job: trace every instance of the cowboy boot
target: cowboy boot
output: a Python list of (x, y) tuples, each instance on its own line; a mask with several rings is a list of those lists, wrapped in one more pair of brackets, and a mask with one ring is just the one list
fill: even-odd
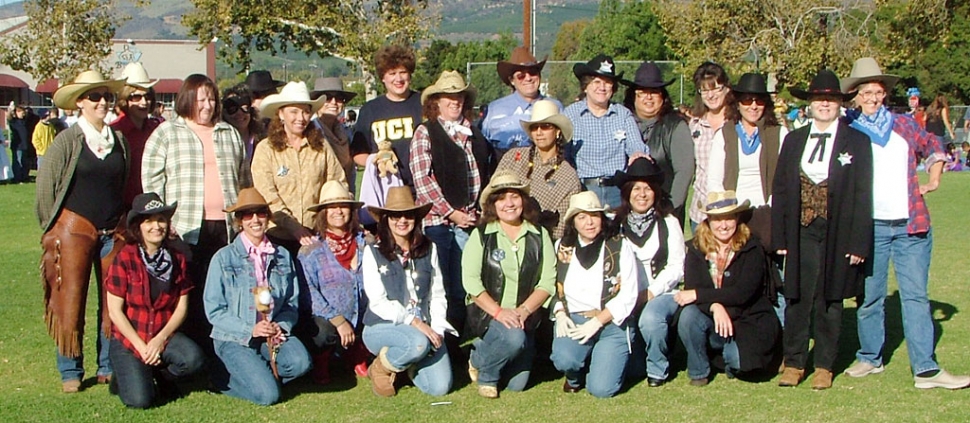
[(402, 370), (394, 367), (390, 364), (386, 357), (388, 347), (383, 347), (380, 352), (377, 358), (373, 361), (368, 370), (368, 375), (372, 383), (372, 390), (376, 396), (389, 397), (396, 395), (396, 390), (394, 385), (396, 374)]
[(331, 382), (330, 369), (330, 361), (333, 351), (331, 348), (326, 348), (321, 352), (313, 356), (313, 368), (311, 376), (315, 383), (322, 385), (328, 384)]

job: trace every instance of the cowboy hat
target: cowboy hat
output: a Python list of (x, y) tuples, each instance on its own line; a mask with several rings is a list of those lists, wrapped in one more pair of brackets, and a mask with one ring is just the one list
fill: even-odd
[(264, 98), (260, 106), (260, 116), (263, 118), (271, 118), (275, 117), (277, 110), (283, 107), (293, 105), (311, 105), (311, 113), (315, 113), (327, 100), (327, 95), (322, 95), (315, 100), (311, 99), (310, 95), (305, 83), (301, 81), (294, 81), (286, 84), (278, 94), (272, 94)]
[(537, 62), (536, 58), (530, 53), (528, 49), (523, 46), (519, 46), (514, 48), (508, 61), (499, 61), (496, 66), (497, 71), (503, 83), (510, 85), (511, 79), (516, 71), (531, 69), (540, 74), (546, 62), (546, 58), (540, 62)]
[(529, 196), (529, 185), (521, 180), (514, 172), (505, 169), (496, 171), (493, 175), (488, 184), (483, 190), (479, 198), (479, 205), (483, 209), (488, 198), (493, 192), (512, 189), (520, 191), (525, 196)]
[(610, 184), (621, 188), (626, 182), (633, 181), (654, 182), (658, 184), (662, 184), (664, 180), (664, 175), (662, 169), (654, 162), (646, 158), (641, 157), (635, 160), (628, 167), (626, 172), (617, 170), (610, 180)]
[(251, 187), (240, 190), (235, 204), (223, 210), (224, 212), (231, 213), (256, 209), (268, 209), (269, 205), (261, 194), (254, 188)]
[(605, 212), (609, 210), (609, 205), (604, 206), (594, 192), (590, 191), (584, 191), (573, 195), (569, 198), (569, 205), (563, 221), (567, 221), (578, 213), (583, 212), (591, 213), (598, 212)]
[(563, 136), (564, 142), (570, 142), (573, 131), (573, 126), (569, 118), (560, 113), (559, 107), (555, 102), (548, 100), (539, 100), (532, 104), (531, 117), (527, 120), (520, 120), (520, 125), (526, 133), (529, 133), (532, 125), (540, 123), (550, 123), (559, 128)]
[(648, 62), (643, 62), (636, 71), (634, 79), (631, 81), (621, 79), (619, 82), (633, 88), (663, 88), (675, 82), (676, 78), (672, 78), (664, 83), (662, 71), (652, 60)]
[(477, 95), (477, 89), (466, 82), (459, 72), (455, 71), (444, 71), (435, 82), (434, 84), (424, 89), (421, 95), (421, 103), (424, 104), (431, 95), (445, 93), (453, 94), (454, 93), (465, 93), (465, 102), (466, 107), (474, 106)]
[(53, 103), (59, 108), (67, 110), (77, 110), (77, 101), (81, 95), (90, 90), (101, 87), (105, 87), (113, 93), (117, 93), (125, 84), (125, 79), (107, 80), (97, 70), (87, 70), (79, 74), (72, 83), (67, 84), (57, 89), (54, 94), (53, 99)]
[(739, 204), (735, 190), (729, 190), (721, 192), (712, 192), (708, 193), (707, 203), (704, 208), (703, 212), (709, 216), (721, 216), (735, 214), (742, 212), (748, 209), (751, 201), (747, 200)]
[(357, 93), (344, 90), (343, 84), (340, 78), (334, 77), (328, 77), (324, 78), (317, 78), (314, 83), (314, 89), (310, 93), (310, 99), (317, 99), (322, 94), (327, 94), (327, 98), (334, 97), (342, 98), (344, 102), (348, 102), (355, 97)]
[(320, 191), (319, 198), (319, 203), (311, 206), (306, 209), (307, 211), (318, 212), (327, 206), (333, 204), (346, 204), (353, 208), (358, 208), (362, 206), (362, 202), (355, 201), (352, 193), (341, 183), (335, 180), (330, 180), (323, 184)]
[(756, 73), (746, 73), (742, 75), (737, 84), (731, 87), (733, 92), (741, 94), (768, 95), (772, 94), (767, 87), (767, 83), (763, 75)]
[(603, 54), (599, 54), (586, 63), (578, 63), (574, 65), (573, 70), (575, 76), (580, 79), (584, 76), (597, 76), (606, 78), (615, 81), (620, 80), (624, 72), (616, 74), (614, 61), (612, 57)]
[(388, 189), (384, 207), (370, 205), (366, 207), (367, 210), (374, 219), (379, 222), (383, 213), (408, 213), (417, 220), (422, 219), (430, 210), (433, 204), (416, 205), (410, 187), (404, 186), (392, 187)]
[(177, 208), (177, 201), (170, 205), (166, 205), (155, 192), (150, 192), (137, 195), (132, 202), (132, 208), (128, 213), (126, 220), (126, 225), (130, 226), (135, 219), (139, 217), (157, 214), (162, 214), (171, 219)]
[(890, 91), (899, 80), (899, 76), (894, 75), (884, 74), (875, 59), (871, 57), (865, 57), (856, 60), (850, 73), (849, 77), (841, 79), (841, 87), (842, 91), (847, 92), (855, 90), (860, 84), (868, 82), (880, 82), (884, 85), (886, 90)]
[(158, 80), (150, 81), (146, 70), (140, 62), (132, 62), (127, 65), (122, 72), (122, 77), (127, 79), (125, 84), (148, 91), (152, 87), (159, 81)]
[(812, 96), (821, 95), (830, 95), (841, 96), (843, 101), (847, 101), (855, 97), (856, 92), (844, 93), (840, 85), (838, 77), (831, 71), (826, 69), (821, 69), (811, 82), (807, 90), (802, 90), (794, 88), (789, 89), (790, 94), (798, 99), (809, 100)]
[(275, 93), (278, 88), (286, 84), (284, 81), (274, 80), (269, 71), (263, 70), (253, 70), (247, 76), (245, 82), (246, 84), (254, 95), (269, 92)]

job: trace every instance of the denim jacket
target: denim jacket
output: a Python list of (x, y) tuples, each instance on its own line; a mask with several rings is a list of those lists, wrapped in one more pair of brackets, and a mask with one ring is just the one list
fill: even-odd
[(356, 271), (346, 269), (341, 265), (325, 241), (317, 236), (313, 244), (301, 248), (298, 256), (307, 284), (313, 316), (319, 316), (332, 322), (340, 315), (356, 329), (362, 329), (359, 323), (366, 305), (362, 282), (362, 259), (364, 251), (364, 239), (362, 231), (353, 238), (358, 247), (355, 261)]
[[(210, 337), (216, 340), (233, 342), (248, 345), (252, 338), (252, 330), (256, 322), (257, 314), (252, 289), (256, 287), (255, 268), (247, 252), (240, 234), (232, 243), (220, 249), (213, 257), (210, 263), (204, 293), (204, 305), (207, 318), (213, 327)], [(298, 299), (299, 289), (294, 268), (287, 250), (275, 244), (275, 252), (267, 258), (267, 267), (268, 281), (273, 299), (272, 320), (280, 325), (284, 332), (291, 333), (298, 317)]]

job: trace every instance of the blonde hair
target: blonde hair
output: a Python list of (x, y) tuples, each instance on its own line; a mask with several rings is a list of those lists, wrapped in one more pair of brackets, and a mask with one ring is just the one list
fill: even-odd
[[(693, 243), (702, 253), (707, 254), (716, 251), (718, 247), (718, 241), (714, 236), (709, 224), (709, 218), (704, 220), (701, 224), (697, 226)], [(739, 216), (734, 214), (734, 219), (738, 221), (736, 230), (730, 241), (730, 246), (732, 251), (739, 251), (747, 242), (751, 236), (750, 230), (747, 225), (739, 221)]]

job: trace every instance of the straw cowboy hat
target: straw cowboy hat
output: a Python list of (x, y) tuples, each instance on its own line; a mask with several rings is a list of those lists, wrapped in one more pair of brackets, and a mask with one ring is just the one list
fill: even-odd
[(563, 136), (564, 142), (570, 142), (573, 132), (573, 126), (569, 118), (560, 113), (559, 107), (555, 102), (548, 100), (538, 100), (532, 106), (531, 117), (527, 120), (520, 120), (520, 125), (526, 133), (529, 133), (532, 125), (542, 123), (550, 123), (559, 128)]
[(325, 78), (317, 78), (314, 83), (314, 90), (310, 92), (310, 99), (316, 99), (322, 94), (326, 94), (328, 98), (335, 97), (342, 98), (344, 102), (348, 102), (355, 97), (357, 93), (344, 90), (342, 79), (335, 77), (327, 77)]
[(237, 202), (228, 208), (224, 209), (224, 212), (231, 213), (249, 210), (269, 208), (269, 205), (261, 194), (254, 188), (246, 188), (239, 191)]
[(125, 79), (109, 80), (104, 79), (101, 73), (95, 70), (87, 70), (79, 74), (72, 83), (67, 84), (57, 89), (53, 97), (53, 103), (59, 108), (67, 110), (77, 110), (77, 99), (87, 91), (101, 87), (106, 87), (113, 93), (117, 93), (125, 84)]
[(341, 183), (335, 180), (330, 180), (323, 184), (320, 191), (319, 198), (319, 203), (311, 206), (306, 209), (308, 211), (318, 212), (328, 205), (335, 204), (345, 204), (352, 208), (358, 208), (362, 206), (362, 202), (355, 201), (352, 193)]
[(311, 113), (316, 113), (319, 108), (326, 102), (327, 96), (323, 94), (315, 100), (311, 98), (305, 83), (301, 81), (294, 81), (286, 84), (278, 94), (271, 94), (264, 98), (260, 106), (260, 116), (263, 118), (272, 118), (276, 116), (278, 110), (283, 107), (293, 105), (311, 105)]
[(578, 63), (574, 65), (573, 70), (575, 76), (580, 79), (584, 76), (597, 76), (606, 78), (615, 82), (622, 79), (623, 72), (616, 74), (614, 61), (612, 57), (603, 54), (599, 54), (586, 63)]
[(148, 91), (152, 87), (159, 81), (158, 80), (150, 81), (147, 71), (140, 62), (132, 62), (125, 67), (122, 73), (122, 77), (127, 79), (125, 84)]
[(126, 219), (126, 225), (130, 226), (137, 217), (144, 216), (149, 216), (157, 214), (162, 214), (171, 219), (177, 208), (177, 201), (170, 205), (166, 205), (155, 192), (150, 192), (137, 195), (133, 200), (132, 204), (132, 208), (129, 212)]
[(855, 60), (850, 76), (841, 80), (841, 88), (843, 92), (855, 91), (860, 84), (868, 82), (880, 82), (884, 85), (886, 90), (890, 91), (899, 80), (899, 76), (895, 75), (884, 74), (875, 59), (871, 57), (866, 57)]
[(424, 105), (430, 95), (446, 93), (450, 94), (461, 93), (465, 94), (465, 102), (466, 107), (474, 106), (477, 95), (477, 89), (466, 82), (459, 72), (455, 71), (444, 71), (434, 84), (424, 89), (421, 95), (421, 103)]
[(708, 193), (708, 200), (703, 211), (709, 216), (719, 216), (735, 214), (742, 212), (748, 209), (751, 201), (747, 200), (739, 204), (735, 191), (731, 190), (720, 192), (714, 192)]
[(788, 90), (794, 97), (804, 100), (810, 100), (811, 97), (817, 95), (833, 95), (840, 96), (844, 102), (850, 100), (857, 95), (855, 91), (848, 93), (844, 93), (838, 78), (832, 71), (825, 69), (821, 69), (811, 82), (807, 90), (803, 90), (794, 88)]
[(610, 180), (610, 184), (621, 188), (626, 182), (633, 181), (654, 182), (658, 184), (662, 184), (664, 180), (663, 170), (654, 162), (646, 158), (641, 157), (635, 160), (628, 167), (626, 171), (616, 171), (614, 175)]
[(528, 49), (523, 46), (519, 46), (514, 48), (508, 61), (499, 61), (496, 66), (500, 79), (507, 85), (511, 85), (511, 79), (516, 71), (527, 70), (533, 70), (540, 74), (546, 62), (546, 58), (540, 62), (530, 53)]
[(663, 76), (661, 69), (652, 61), (641, 63), (637, 70), (633, 81), (629, 81), (621, 79), (620, 83), (633, 88), (662, 88), (670, 85), (675, 82), (676, 78), (673, 78), (665, 82)]
[(609, 210), (609, 206), (604, 206), (594, 192), (590, 191), (585, 191), (572, 195), (569, 200), (569, 206), (563, 220), (567, 221), (578, 213), (583, 212), (591, 213), (598, 212), (605, 212)]
[(521, 180), (514, 172), (504, 169), (497, 171), (492, 177), (487, 186), (483, 189), (479, 199), (479, 204), (483, 209), (488, 198), (493, 192), (512, 189), (520, 191), (523, 196), (529, 196), (529, 185)]
[(742, 75), (737, 84), (731, 87), (733, 92), (741, 94), (750, 94), (767, 96), (773, 93), (768, 90), (766, 81), (763, 75), (756, 73), (746, 73)]
[(384, 207), (372, 206), (367, 206), (367, 210), (375, 220), (379, 222), (383, 213), (405, 213), (409, 214), (417, 220), (422, 219), (430, 210), (433, 204), (429, 203), (420, 205), (416, 205), (410, 187), (404, 186), (392, 187), (388, 189)]

